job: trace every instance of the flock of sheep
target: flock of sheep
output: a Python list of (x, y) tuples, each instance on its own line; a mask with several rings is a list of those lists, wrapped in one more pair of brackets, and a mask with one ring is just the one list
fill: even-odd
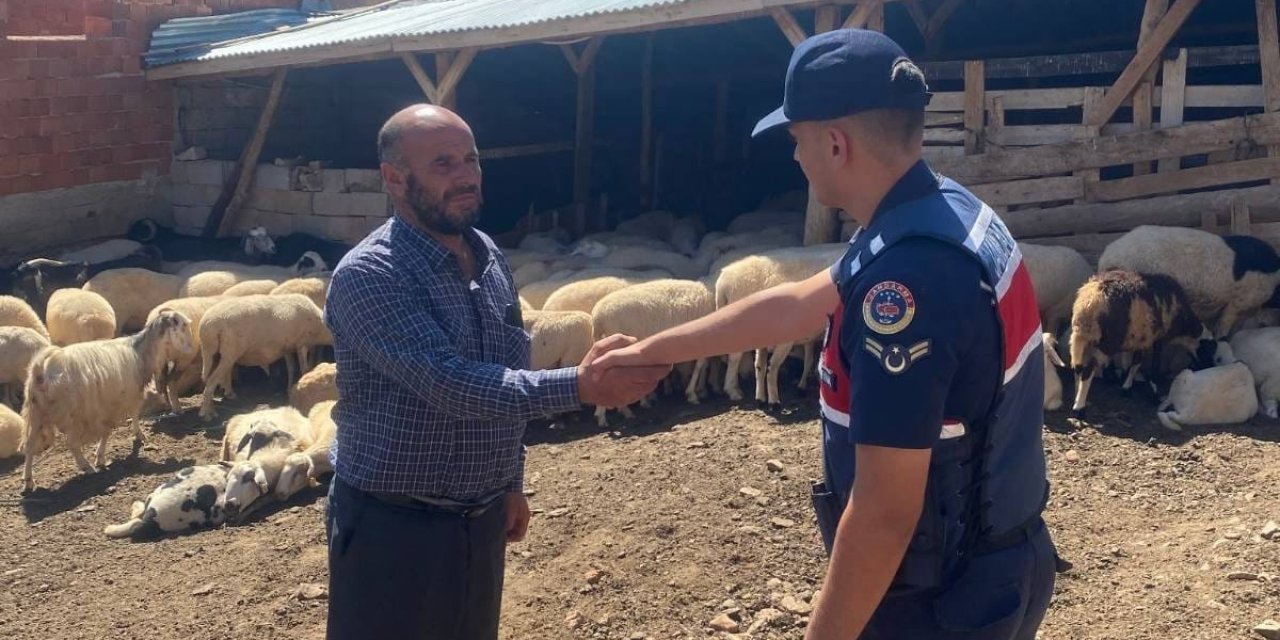
[[(213, 418), (215, 393), (233, 399), (235, 366), (259, 367), (270, 375), (283, 362), (289, 404), (235, 416), (228, 420), (219, 462), (181, 469), (143, 501), (135, 502), (128, 522), (106, 528), (107, 536), (120, 537), (215, 526), (300, 491), (331, 471), (327, 453), (335, 437), (336, 367), (331, 361), (332, 336), (322, 320), (330, 268), (349, 248), (313, 238), (273, 239), (260, 229), (233, 240), (176, 239), (166, 246), (153, 221), (142, 221), (125, 237), (53, 259), (34, 259), (13, 267), (0, 307), (0, 457), (25, 454), (24, 487), (34, 489), (33, 463), (62, 433), (81, 471), (103, 468), (109, 434), (128, 420), (138, 443), (144, 438), (139, 418), (149, 411), (181, 411), (180, 398), (199, 392), (201, 419)], [(1062, 382), (1056, 369), (1070, 366), (1076, 377), (1075, 411), (1084, 411), (1092, 379), (1117, 365), (1128, 389), (1142, 374), (1162, 396), (1157, 416), (1165, 426), (1243, 422), (1261, 410), (1275, 418), (1280, 389), (1280, 324), (1272, 307), (1280, 307), (1280, 258), (1268, 243), (1248, 236), (1222, 236), (1191, 229), (1143, 226), (1123, 236), (1104, 250), (1096, 272), (1079, 253), (1068, 248), (1018, 243), (1033, 283), (1045, 332), (1046, 410), (1062, 408)], [(777, 201), (736, 217), (724, 231), (707, 232), (698, 219), (655, 210), (624, 221), (614, 230), (573, 239), (562, 231), (530, 233), (504, 253), (519, 292), (534, 370), (577, 365), (596, 339), (618, 332), (642, 338), (705, 315), (763, 289), (813, 276), (839, 259), (846, 243), (801, 246), (805, 214)], [(779, 405), (779, 374), (788, 357), (803, 357), (802, 389), (815, 370), (816, 334), (799, 343), (760, 347), (746, 363), (741, 353), (677, 365), (665, 386), (682, 388), (688, 402), (698, 403), (712, 388), (741, 401), (740, 378), (754, 375), (756, 401)], [(97, 443), (95, 463), (84, 458), (83, 446)], [(607, 426), (605, 409), (596, 408), (597, 422)], [(150, 259), (152, 268), (128, 265)]]

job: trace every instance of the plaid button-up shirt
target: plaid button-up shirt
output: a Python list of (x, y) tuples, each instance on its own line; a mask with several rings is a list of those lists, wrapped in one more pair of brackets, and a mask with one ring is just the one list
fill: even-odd
[(524, 449), (521, 441), (527, 419), (580, 408), (575, 367), (529, 372), (530, 338), (518, 321), (519, 302), (508, 264), (492, 240), (480, 231), (465, 234), (479, 265), (476, 281), (466, 283), (453, 255), (429, 235), (394, 217), (354, 247), (333, 271), (324, 317), (333, 334), (340, 400), (333, 413), (339, 430), (331, 455), (338, 477), (360, 490), (469, 501), (522, 488)]

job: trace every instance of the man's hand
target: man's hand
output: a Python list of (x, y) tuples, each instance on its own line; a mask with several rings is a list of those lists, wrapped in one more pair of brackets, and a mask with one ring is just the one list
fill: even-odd
[(671, 372), (671, 365), (625, 367), (615, 367), (597, 374), (595, 362), (605, 353), (630, 346), (637, 341), (633, 337), (615, 334), (598, 341), (586, 355), (578, 368), (579, 397), (582, 403), (607, 408), (614, 408), (634, 403), (653, 391), (659, 382)]
[(527, 532), (531, 514), (527, 499), (522, 492), (508, 492), (505, 497), (506, 515), (506, 541), (510, 543), (519, 542), (523, 540)]

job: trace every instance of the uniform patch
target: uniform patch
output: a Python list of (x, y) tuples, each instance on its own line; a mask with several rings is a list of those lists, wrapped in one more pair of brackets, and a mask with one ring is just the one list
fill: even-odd
[(884, 335), (896, 334), (906, 328), (912, 321), (916, 307), (914, 296), (906, 286), (894, 281), (883, 281), (872, 287), (864, 297), (862, 308), (864, 322), (871, 330)]
[(927, 339), (918, 342), (908, 347), (898, 344), (884, 345), (872, 338), (868, 337), (864, 339), (864, 349), (879, 361), (883, 369), (891, 375), (900, 375), (910, 368), (914, 363), (930, 354), (931, 341)]

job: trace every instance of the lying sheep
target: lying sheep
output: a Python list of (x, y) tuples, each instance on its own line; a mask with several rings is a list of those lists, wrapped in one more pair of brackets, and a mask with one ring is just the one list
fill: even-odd
[(220, 295), (227, 297), (241, 297), (249, 295), (267, 295), (281, 284), (275, 280), (265, 279), (258, 280), (247, 280), (239, 282), (225, 290)]
[(128, 522), (104, 527), (104, 533), (111, 538), (149, 538), (165, 533), (186, 532), (219, 526), (224, 523), (226, 516), (224, 504), (230, 465), (221, 463), (187, 467), (178, 470), (173, 476), (151, 492), (146, 501), (133, 501)]
[(320, 363), (314, 369), (302, 376), (288, 391), (288, 398), (289, 404), (304, 414), (309, 412), (315, 405), (325, 401), (335, 401), (339, 398), (336, 381), (337, 375), (337, 368), (335, 363)]
[(568, 269), (603, 268), (632, 269), (661, 269), (678, 278), (694, 278), (705, 275), (705, 269), (688, 256), (672, 251), (650, 249), (645, 247), (629, 246), (610, 248), (603, 245), (595, 245), (594, 248), (583, 249), (584, 254), (570, 256), (550, 264), (551, 271)]
[(1057, 341), (1053, 333), (1043, 332), (1043, 342), (1045, 379), (1044, 384), (1044, 403), (1042, 407), (1046, 410), (1055, 411), (1061, 408), (1063, 397), (1063, 388), (1061, 380), (1055, 367), (1067, 367), (1057, 352)]
[(593, 250), (589, 248), (594, 244), (612, 248), (627, 246), (636, 246), (665, 251), (674, 251), (674, 247), (668, 242), (649, 236), (628, 234), (616, 232), (600, 232), (586, 235), (577, 241), (573, 248), (574, 252), (584, 255), (589, 255)]
[(667, 239), (672, 247), (678, 252), (691, 257), (698, 247), (701, 236), (705, 233), (705, 227), (700, 218), (693, 216), (688, 216), (676, 220)]
[(1253, 376), (1256, 388), (1257, 398), (1263, 414), (1271, 418), (1279, 418), (1277, 406), (1280, 399), (1280, 327), (1265, 327), (1263, 328), (1242, 330), (1233, 335), (1229, 343), (1229, 351), (1233, 356), (1226, 359), (1227, 363), (1238, 360), (1248, 366)]
[[(591, 321), (595, 340), (617, 333), (643, 339), (670, 328), (700, 318), (715, 311), (715, 295), (714, 282), (709, 278), (701, 280), (662, 279), (641, 283), (610, 294), (599, 301), (591, 313)], [(687, 401), (695, 404), (699, 402), (699, 391), (703, 384), (707, 359), (697, 360), (685, 390)], [(596, 407), (596, 419), (601, 428), (607, 426), (606, 411), (603, 407)], [(622, 407), (623, 414), (631, 418), (629, 408)]]
[(199, 339), (199, 326), (205, 314), (211, 307), (226, 299), (220, 296), (180, 298), (164, 302), (151, 311), (147, 319), (148, 323), (165, 310), (177, 311), (187, 317), (190, 321), (189, 327), (191, 332), (192, 350), (187, 354), (176, 357), (172, 360), (170, 365), (155, 381), (156, 389), (167, 401), (172, 412), (177, 415), (181, 410), (179, 400), (197, 388), (201, 378), (201, 357), (202, 351)]
[(84, 285), (83, 289), (100, 295), (111, 305), (116, 317), (116, 335), (137, 330), (144, 325), (151, 311), (158, 305), (178, 297), (181, 280), (175, 276), (142, 269), (129, 268), (105, 271), (95, 276)]
[(571, 282), (560, 287), (546, 299), (541, 308), (547, 311), (581, 311), (589, 314), (599, 300), (611, 293), (639, 283), (660, 279), (652, 274), (626, 276), (604, 276)]
[(803, 232), (804, 218), (805, 214), (801, 211), (763, 210), (758, 210), (741, 214), (734, 218), (727, 227), (727, 231), (731, 234), (750, 232), (761, 228), (779, 226), (791, 228), (799, 228), (801, 233)]
[(594, 342), (591, 313), (579, 311), (533, 311), (523, 312), (523, 327), (530, 334), (531, 342), (530, 370), (541, 370), (575, 366), (581, 363)]
[(4, 295), (0, 299), (0, 327), (22, 327), (30, 329), (38, 333), (48, 341), (50, 337), (46, 327), (34, 310), (27, 302), (17, 297)]
[(1072, 312), (1070, 347), (1071, 361), (1076, 383), (1076, 394), (1073, 410), (1079, 414), (1083, 413), (1092, 379), (1116, 355), (1126, 352), (1134, 354), (1134, 364), (1130, 367), (1123, 388), (1129, 390), (1141, 365), (1168, 344), (1197, 355), (1196, 361), (1210, 362), (1216, 344), (1207, 328), (1196, 316), (1185, 293), (1174, 279), (1160, 274), (1141, 274), (1124, 270), (1109, 270), (1091, 277), (1078, 291)]
[(626, 278), (639, 277), (666, 278), (672, 276), (669, 272), (657, 269), (640, 270), (609, 268), (591, 268), (575, 271), (563, 271), (554, 273), (542, 280), (538, 281), (519, 289), (519, 296), (534, 309), (541, 309), (550, 296), (563, 287), (571, 283), (599, 277), (613, 276)]
[(1246, 363), (1238, 362), (1195, 371), (1183, 370), (1174, 378), (1169, 395), (1160, 405), (1157, 416), (1162, 425), (1172, 430), (1180, 431), (1182, 426), (1244, 423), (1258, 412), (1258, 397), (1255, 391), (1255, 382)]
[(267, 445), (275, 439), (294, 439), (306, 433), (308, 428), (307, 417), (292, 406), (283, 406), (239, 414), (228, 420), (224, 432), (220, 457), (221, 461), (234, 462), (248, 460), (255, 451)]
[(565, 252), (570, 241), (570, 237), (566, 229), (556, 229), (551, 231), (532, 232), (525, 235), (518, 244), (518, 248), (525, 251), (531, 251), (552, 254), (559, 254)]
[(288, 371), (287, 383), (291, 385), (299, 375), (309, 372), (308, 350), (314, 347), (333, 344), (333, 336), (324, 322), (322, 312), (309, 298), (300, 294), (260, 295), (226, 299), (211, 307), (200, 323), (199, 338), (202, 354), (202, 377), (205, 381), (200, 416), (207, 419), (213, 416), (213, 393), (220, 387), (230, 394), (232, 388), (230, 376), (235, 365), (266, 367), (284, 357)]
[(68, 288), (56, 291), (49, 299), (46, 317), (48, 330), (52, 343), (58, 346), (65, 346), (82, 342), (111, 339), (116, 335), (117, 320), (113, 309), (108, 301), (99, 294), (81, 289)]
[(331, 272), (325, 271), (287, 280), (267, 293), (271, 295), (282, 295), (294, 293), (307, 296), (319, 308), (324, 309), (331, 280)]
[(539, 281), (546, 279), (551, 273), (550, 263), (546, 262), (528, 262), (512, 272), (512, 277), (515, 285), (518, 289)]
[(615, 229), (617, 233), (627, 235), (648, 237), (659, 240), (665, 241), (670, 238), (671, 231), (677, 219), (676, 215), (667, 211), (655, 210), (642, 213), (631, 218), (619, 222)]
[[(57, 431), (65, 434), (74, 460), (82, 471), (91, 473), (104, 466), (107, 440), (113, 429), (123, 420), (131, 420), (136, 444), (144, 440), (140, 422), (147, 384), (159, 374), (173, 356), (191, 352), (190, 320), (178, 312), (167, 311), (161, 313), (138, 334), (115, 339), (43, 349), (33, 360), (26, 383), (26, 400), (22, 416), (27, 424), (22, 446), (25, 455), (24, 484), (28, 491), (34, 489), (32, 470), (34, 458), (52, 445)], [(81, 447), (98, 439), (96, 467), (85, 460)]]
[(249, 436), (248, 456), (234, 463), (228, 476), (225, 502), (228, 518), (239, 521), (265, 503), (261, 498), (271, 497), (290, 455), (305, 449), (310, 443), (310, 426), (305, 418), (290, 431), (264, 422), (256, 423)]
[(20, 441), (25, 428), (25, 423), (21, 416), (5, 405), (0, 404), (0, 459), (8, 458), (20, 453)]
[(18, 409), (17, 398), (24, 385), (31, 362), (39, 352), (50, 345), (49, 340), (38, 332), (25, 327), (0, 327), (0, 387), (4, 392), (3, 400), (6, 405)]
[(1258, 309), (1271, 298), (1280, 282), (1280, 257), (1268, 243), (1257, 238), (1240, 235), (1222, 237), (1197, 229), (1143, 225), (1125, 234), (1106, 247), (1098, 262), (1099, 271), (1118, 268), (1143, 273), (1165, 275), (1175, 280), (1185, 291), (1196, 314), (1212, 325), (1214, 335), (1220, 338), (1228, 336), (1240, 318), (1247, 316)]
[(202, 297), (222, 294), (236, 284), (247, 281), (267, 279), (281, 282), (299, 276), (328, 270), (328, 266), (315, 251), (307, 251), (294, 265), (287, 267), (268, 265), (247, 265), (233, 262), (215, 261), (204, 261), (194, 262), (180, 269), (176, 275), (182, 280), (178, 293), (173, 297)]
[(1064, 325), (1069, 324), (1072, 306), (1077, 291), (1093, 273), (1093, 269), (1079, 252), (1069, 247), (1041, 245), (1019, 242), (1018, 246), (1029, 274), (1038, 304), (1042, 325), (1045, 331), (1055, 336), (1059, 335)]
[(329, 456), (330, 450), (336, 438), (337, 426), (332, 416), (332, 412), (336, 402), (331, 400), (319, 403), (312, 408), (308, 415), (309, 431), (308, 435), (309, 443), (302, 451), (290, 454), (287, 458), (275, 485), (274, 494), (275, 499), (283, 501), (312, 484), (322, 476), (333, 471)]

